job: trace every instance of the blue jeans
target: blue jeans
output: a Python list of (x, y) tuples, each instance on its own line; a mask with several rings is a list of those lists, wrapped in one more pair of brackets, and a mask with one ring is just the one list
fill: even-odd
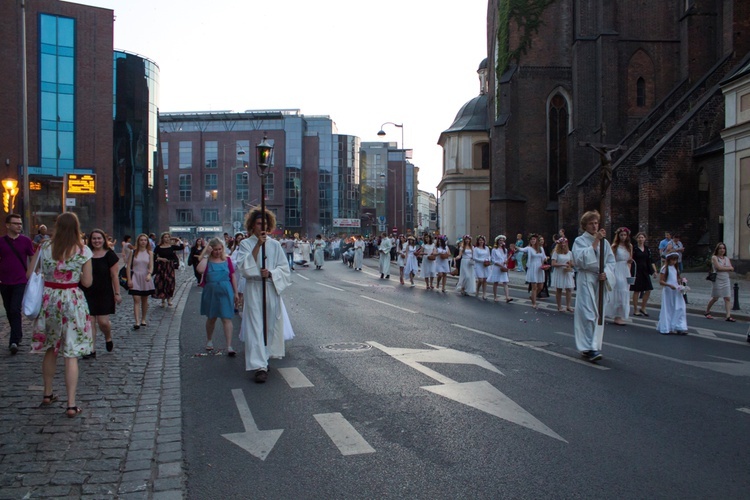
[(22, 301), (26, 284), (18, 284), (12, 285), (0, 284), (0, 291), (8, 320), (10, 325), (9, 347), (12, 343), (20, 343), (22, 339)]
[(519, 272), (525, 272), (524, 266), (523, 263), (523, 258), (525, 255), (525, 253), (521, 252), (515, 254), (515, 258)]
[(293, 253), (286, 253), (287, 258), (290, 269), (294, 269)]

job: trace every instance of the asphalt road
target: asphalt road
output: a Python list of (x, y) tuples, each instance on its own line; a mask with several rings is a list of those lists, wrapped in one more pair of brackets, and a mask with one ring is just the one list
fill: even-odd
[[(272, 360), (268, 383), (254, 384), (251, 373), (245, 372), (242, 345), (237, 340), (238, 356), (204, 355), (204, 320), (199, 314), (200, 289), (194, 287), (185, 306), (181, 336), (181, 383), (188, 498), (611, 498), (747, 498), (750, 488), (750, 347), (745, 340), (747, 324), (717, 322), (689, 314), (690, 336), (661, 336), (656, 332), (654, 315), (626, 327), (606, 327), (602, 361), (596, 365), (581, 360), (574, 348), (572, 315), (544, 309), (535, 312), (517, 290), (512, 303), (495, 303), (382, 280), (372, 267), (358, 273), (337, 262), (327, 262), (323, 270), (299, 269), (285, 300), (296, 335), (283, 360)], [(218, 350), (225, 346), (219, 327), (213, 341)], [(249, 452), (224, 435), (244, 444)], [(243, 434), (257, 426), (258, 433)]]

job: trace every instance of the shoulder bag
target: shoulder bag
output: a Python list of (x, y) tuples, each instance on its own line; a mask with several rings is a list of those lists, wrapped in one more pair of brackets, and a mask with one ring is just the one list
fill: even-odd
[(713, 282), (715, 282), (717, 278), (717, 274), (712, 263), (709, 271), (706, 277), (706, 280)]
[(35, 319), (40, 313), (42, 306), (44, 287), (44, 281), (42, 273), (38, 272), (40, 264), (43, 259), (42, 250), (40, 249), (38, 258), (34, 269), (29, 279), (25, 289), (22, 301), (22, 311), (25, 316), (30, 319)]

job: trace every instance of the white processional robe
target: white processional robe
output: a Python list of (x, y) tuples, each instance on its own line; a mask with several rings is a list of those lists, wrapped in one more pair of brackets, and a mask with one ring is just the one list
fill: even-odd
[(314, 256), (314, 264), (319, 267), (322, 267), (324, 263), (324, 253), (326, 244), (324, 240), (315, 239), (312, 245)]
[[(594, 236), (585, 232), (575, 240), (572, 251), (574, 265), (577, 271), (576, 282), (576, 297), (574, 319), (574, 329), (576, 346), (579, 351), (601, 351), (603, 337), (595, 335), (598, 315), (599, 267), (599, 248), (593, 249)], [(616, 281), (614, 272), (615, 264), (615, 258), (609, 243), (605, 240), (604, 269), (607, 279), (604, 283), (604, 303), (606, 304), (608, 295), (615, 285)]]
[(365, 242), (361, 239), (357, 239), (354, 243), (354, 267), (357, 269), (361, 269), (363, 264), (363, 258), (365, 246)]
[(269, 358), (282, 358), (285, 354), (285, 340), (294, 337), (280, 294), (292, 283), (290, 270), (285, 251), (279, 242), (269, 238), (265, 242), (266, 266), (271, 275), (266, 281), (267, 342), (264, 346), (263, 331), (263, 302), (261, 270), (262, 249), (258, 250), (257, 258), (253, 258), (252, 251), (259, 241), (256, 236), (252, 235), (241, 242), (236, 265), (246, 280), (240, 339), (245, 343), (245, 354), (246, 370), (267, 369)]
[(391, 263), (390, 254), (393, 244), (391, 239), (387, 237), (382, 239), (380, 244), (378, 248), (379, 256), (379, 265), (380, 273), (387, 276), (390, 275), (390, 267)]

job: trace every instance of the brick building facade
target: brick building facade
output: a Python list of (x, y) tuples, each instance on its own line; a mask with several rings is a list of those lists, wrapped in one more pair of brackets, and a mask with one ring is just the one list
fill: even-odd
[(552, 0), (544, 7), (535, 7), (528, 1), (522, 10), (510, 10), (508, 0), (490, 0), (488, 12), (488, 54), (495, 67), (490, 73), (488, 108), (491, 150), (491, 233), (539, 232), (552, 235), (562, 226), (572, 235), (578, 234), (578, 220), (583, 211), (600, 207), (600, 154), (578, 144), (588, 142), (619, 146), (624, 150), (614, 153), (611, 193), (605, 200), (605, 225), (609, 230), (622, 225), (648, 234), (651, 245), (656, 243), (665, 229), (680, 232), (690, 254), (704, 253), (723, 237), (723, 145), (720, 134), (724, 126), (724, 104), (719, 82), (738, 69), (750, 54), (750, 2), (739, 0), (648, 0), (642, 3), (625, 0)]

